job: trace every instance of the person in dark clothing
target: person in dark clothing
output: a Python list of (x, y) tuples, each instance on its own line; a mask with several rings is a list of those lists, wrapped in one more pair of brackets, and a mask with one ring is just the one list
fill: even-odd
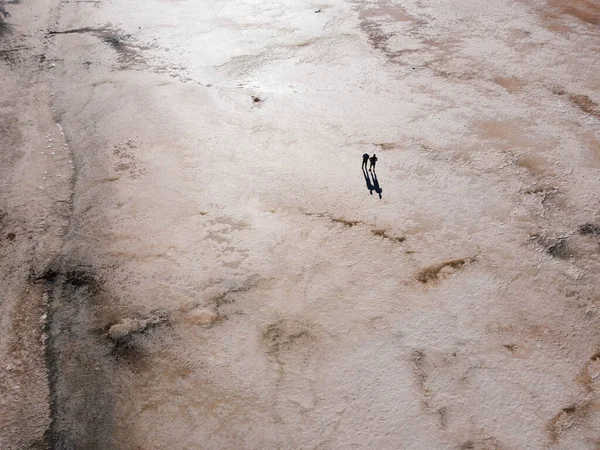
[(362, 155), (364, 156), (363, 157), (362, 167), (365, 171), (367, 168), (367, 164), (369, 160), (369, 154), (366, 153)]
[(375, 170), (375, 166), (378, 159), (375, 154), (373, 156), (369, 158), (370, 162), (370, 165), (369, 170), (373, 171)]

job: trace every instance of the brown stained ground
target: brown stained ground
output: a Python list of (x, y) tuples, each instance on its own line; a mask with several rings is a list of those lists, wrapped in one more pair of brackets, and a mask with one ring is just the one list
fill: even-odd
[(594, 168), (600, 168), (600, 138), (593, 133), (588, 133), (584, 135), (582, 140), (589, 160), (591, 164)]
[(594, 424), (594, 415), (598, 415), (600, 411), (600, 405), (594, 401), (589, 401), (579, 404), (575, 404), (562, 408), (552, 419), (548, 421), (546, 429), (550, 444), (554, 444), (560, 441), (564, 434), (571, 429), (581, 429)]
[(332, 217), (331, 222), (341, 224), (347, 227), (353, 227), (361, 223), (360, 221), (347, 219), (343, 218), (333, 218)]
[(600, 382), (600, 351), (590, 357), (588, 361), (584, 365), (576, 379), (576, 380), (590, 392), (595, 392), (600, 386), (598, 383)]
[(475, 258), (461, 258), (447, 261), (427, 267), (423, 269), (418, 273), (416, 277), (419, 282), (423, 283), (427, 283), (435, 280), (439, 278), (442, 273), (452, 273), (453, 271), (461, 268), (467, 264), (475, 261)]
[(523, 81), (516, 77), (510, 77), (498, 76), (493, 79), (493, 81), (505, 89), (507, 92), (512, 93), (518, 92), (526, 85)]
[(405, 241), (407, 237), (403, 236), (395, 236), (391, 234), (388, 230), (382, 229), (375, 229), (370, 231), (376, 236), (382, 237), (382, 238), (390, 240), (394, 242), (401, 243)]
[(492, 142), (501, 148), (505, 149), (530, 147), (537, 145), (531, 137), (530, 128), (531, 123), (527, 120), (520, 120), (516, 119), (503, 121), (499, 120), (475, 122), (471, 125), (474, 133), (482, 138)]
[(556, 8), (564, 15), (571, 16), (585, 23), (593, 25), (600, 25), (600, 3), (596, 0), (550, 0), (549, 4), (552, 8)]
[(405, 23), (410, 29), (422, 25), (423, 21), (409, 15), (403, 7), (386, 0), (373, 3), (367, 3), (355, 2), (359, 11), (360, 26), (362, 31), (364, 32), (373, 48), (380, 51), (392, 62), (400, 62), (401, 57), (408, 53), (414, 52), (414, 50), (407, 50), (395, 51), (390, 47), (389, 41), (395, 34), (385, 30), (385, 24), (397, 22)]
[(600, 118), (600, 106), (586, 95), (580, 94), (569, 94), (569, 99), (585, 113), (591, 115), (595, 117)]

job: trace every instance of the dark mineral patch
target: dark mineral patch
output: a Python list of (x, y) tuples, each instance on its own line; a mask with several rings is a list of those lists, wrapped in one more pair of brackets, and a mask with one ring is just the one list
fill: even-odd
[(580, 226), (579, 226), (578, 230), (580, 234), (585, 235), (592, 235), (598, 237), (600, 237), (600, 226), (595, 224), (589, 223), (587, 223)]

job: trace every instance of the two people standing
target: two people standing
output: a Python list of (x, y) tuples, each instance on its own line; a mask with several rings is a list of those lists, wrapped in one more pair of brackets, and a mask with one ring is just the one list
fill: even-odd
[[(362, 168), (366, 183), (371, 195), (372, 195), (374, 190), (378, 194), (380, 199), (382, 198), (382, 190), (378, 183), (377, 176), (375, 172), (375, 166), (378, 159), (375, 154), (370, 157), (367, 153), (363, 154), (363, 159)], [(370, 161), (369, 169), (367, 171), (367, 165)]]
[(374, 153), (372, 157), (371, 157), (366, 153), (364, 154), (363, 155), (363, 165), (362, 163), (363, 170), (367, 170), (367, 164), (370, 160), (370, 164), (369, 168), (370, 172), (375, 170), (375, 166), (378, 159)]

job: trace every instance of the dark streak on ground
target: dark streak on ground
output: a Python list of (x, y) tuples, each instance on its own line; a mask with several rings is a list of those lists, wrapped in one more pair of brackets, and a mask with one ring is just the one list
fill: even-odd
[(396, 236), (390, 235), (386, 230), (382, 229), (375, 229), (370, 231), (376, 236), (382, 237), (382, 238), (390, 240), (394, 242), (401, 243), (405, 241), (407, 237), (403, 236), (398, 237)]
[(140, 51), (151, 49), (151, 46), (145, 46), (134, 42), (130, 34), (123, 34), (118, 30), (107, 27), (92, 28), (92, 27), (79, 28), (61, 31), (48, 31), (49, 36), (73, 34), (92, 34), (111, 47), (117, 52), (119, 65), (121, 69), (130, 68), (141, 65), (144, 61)]
[(69, 268), (64, 264), (55, 264), (38, 277), (32, 277), (32, 281), (42, 284), (48, 297), (48, 312), (45, 324), (46, 338), (46, 360), (49, 374), (51, 425), (45, 434), (46, 446), (53, 449), (93, 448), (114, 449), (114, 407), (116, 395), (116, 387), (114, 381), (114, 363), (110, 357), (110, 345), (93, 331), (97, 313), (105, 299), (102, 289), (102, 280), (88, 267), (81, 266)]
[(349, 220), (342, 217), (343, 218), (332, 218), (331, 220), (332, 222), (341, 224), (348, 227), (352, 227), (357, 225), (361, 223), (360, 221), (354, 220)]

